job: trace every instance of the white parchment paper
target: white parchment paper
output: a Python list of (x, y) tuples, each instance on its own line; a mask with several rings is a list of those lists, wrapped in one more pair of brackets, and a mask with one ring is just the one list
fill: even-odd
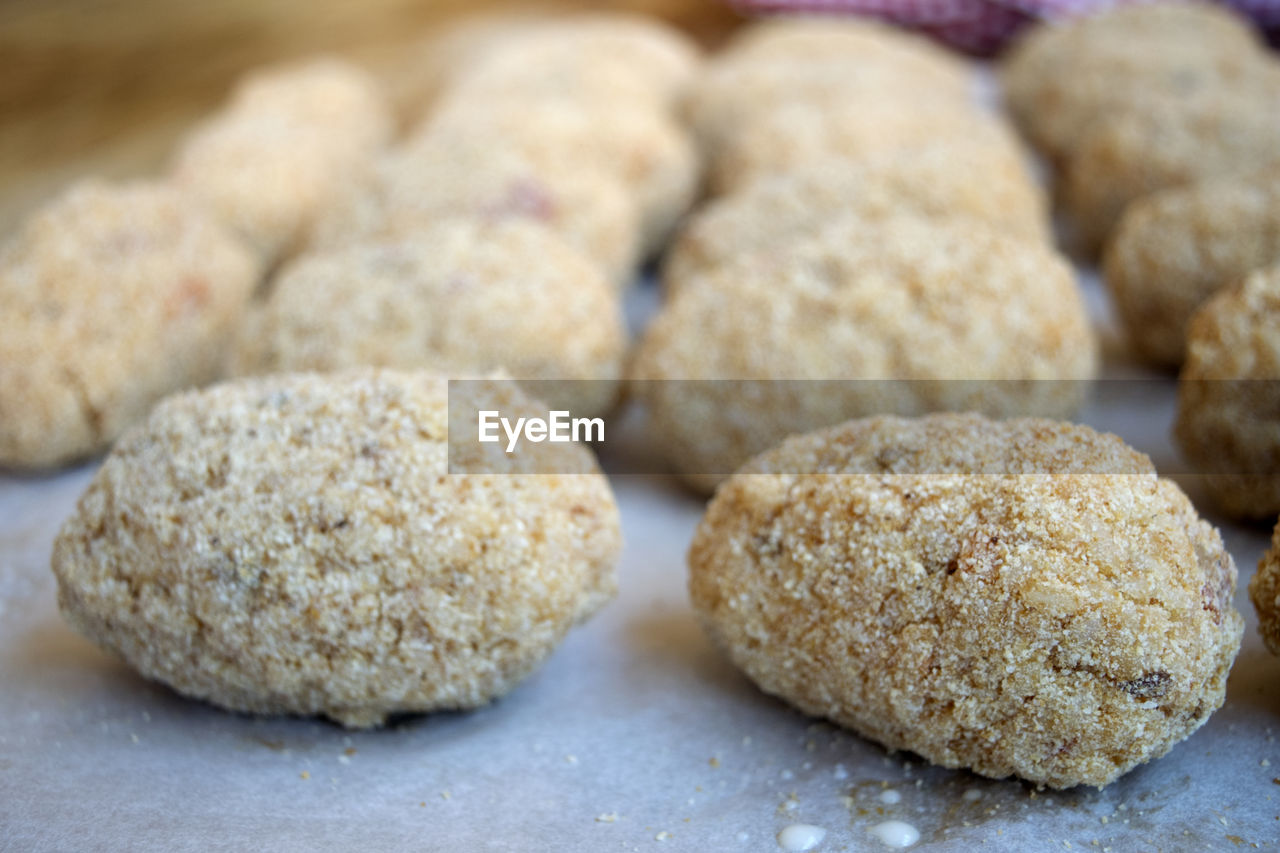
[[(93, 472), (91, 466), (47, 477), (0, 477), (0, 850), (48, 850), (675, 851), (777, 851), (777, 833), (795, 823), (826, 829), (819, 851), (887, 850), (868, 830), (888, 819), (909, 823), (921, 832), (914, 850), (1237, 850), (1280, 845), (1280, 661), (1263, 650), (1244, 588), (1269, 539), (1269, 530), (1219, 523), (1242, 576), (1235, 603), (1247, 620), (1244, 645), (1230, 678), (1227, 703), (1202, 729), (1167, 755), (1102, 790), (1041, 791), (1015, 780), (995, 781), (930, 766), (917, 757), (887, 751), (761, 694), (712, 649), (696, 624), (685, 594), (685, 551), (703, 506), (664, 476), (614, 476), (626, 537), (618, 598), (567, 640), (542, 669), (504, 700), (477, 712), (409, 718), (380, 731), (353, 733), (316, 720), (250, 718), (220, 711), (146, 682), (64, 626), (57, 613), (49, 557), (51, 541)], [(1080, 276), (1104, 339), (1108, 377), (1149, 377), (1151, 382), (1102, 388), (1079, 420), (1116, 432), (1170, 471), (1184, 469), (1167, 437), (1174, 413), (1174, 381), (1127, 364), (1096, 275)], [(650, 282), (630, 293), (630, 319), (638, 329), (655, 308), (658, 288)], [(1194, 478), (1178, 478), (1203, 512), (1210, 507)], [(980, 98), (992, 99), (991, 77), (980, 78)]]
[[(409, 718), (385, 730), (353, 734), (321, 721), (240, 717), (183, 698), (144, 680), (70, 631), (58, 618), (48, 560), (51, 540), (91, 474), (91, 466), (49, 477), (0, 479), (0, 847), (15, 850), (558, 850), (777, 850), (776, 833), (794, 823), (816, 824), (828, 831), (819, 851), (885, 849), (868, 828), (893, 817), (919, 829), (918, 850), (994, 849), (1215, 850), (1273, 846), (1280, 837), (1279, 661), (1263, 651), (1243, 588), (1267, 542), (1267, 530), (1222, 525), (1242, 578), (1236, 602), (1250, 623), (1224, 708), (1201, 730), (1160, 760), (1136, 770), (1104, 790), (1036, 791), (1029, 785), (935, 768), (804, 716), (759, 693), (711, 648), (694, 621), (685, 592), (684, 554), (702, 505), (664, 477), (615, 476), (627, 539), (619, 598), (588, 624), (573, 632), (544, 668), (506, 699), (475, 713)], [(1132, 397), (1103, 394), (1082, 419), (1114, 430), (1167, 466), (1177, 459), (1167, 437), (1173, 411), (1173, 381), (1164, 378)], [(1110, 342), (1110, 376), (1141, 374), (1118, 359), (1096, 280), (1085, 282)], [(655, 298), (652, 286), (635, 294), (634, 316), (646, 314)], [(1183, 480), (1199, 505), (1207, 507), (1193, 480)]]

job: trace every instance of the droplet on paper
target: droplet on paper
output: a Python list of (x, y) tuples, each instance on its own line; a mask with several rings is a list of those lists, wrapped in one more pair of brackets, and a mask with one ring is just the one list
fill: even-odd
[(826, 830), (817, 826), (806, 824), (794, 824), (785, 828), (778, 834), (777, 839), (779, 846), (788, 851), (808, 851), (813, 849), (825, 838)]
[(919, 831), (913, 826), (902, 821), (890, 820), (876, 825), (870, 828), (869, 832), (888, 847), (902, 848), (909, 847), (918, 841), (920, 837)]

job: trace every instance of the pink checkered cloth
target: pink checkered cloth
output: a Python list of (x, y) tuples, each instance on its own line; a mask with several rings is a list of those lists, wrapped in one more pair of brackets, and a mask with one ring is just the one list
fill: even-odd
[[(780, 13), (849, 14), (871, 16), (922, 31), (968, 52), (985, 55), (995, 52), (1026, 25), (1037, 20), (1064, 18), (1089, 14), (1122, 3), (1142, 0), (729, 0), (734, 7), (747, 14), (776, 14)], [(1273, 36), (1280, 32), (1280, 0), (1219, 0), (1253, 19)]]

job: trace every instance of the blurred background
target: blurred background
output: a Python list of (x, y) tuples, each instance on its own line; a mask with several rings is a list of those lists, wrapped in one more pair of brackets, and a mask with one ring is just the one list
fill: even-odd
[[(451, 31), (480, 31), (509, 21), (588, 9), (645, 13), (675, 24), (713, 48), (748, 14), (801, 10), (869, 14), (916, 28), (975, 53), (989, 53), (1037, 19), (1076, 15), (1130, 0), (644, 0), (525, 2), (517, 0), (229, 0), (189, 3), (160, 0), (0, 0), (0, 234), (10, 230), (21, 216), (73, 178), (88, 174), (120, 178), (156, 169), (184, 130), (219, 104), (238, 75), (251, 67), (320, 51), (337, 53), (359, 61), (383, 78), (403, 121), (417, 119), (451, 58)], [(1280, 32), (1280, 0), (1219, 0), (1252, 17), (1275, 38)]]
[(583, 9), (635, 11), (653, 15), (688, 30), (711, 47), (741, 19), (728, 4), (714, 0), (623, 0), (603, 3), (577, 2), (535, 3), (500, 0), (219, 0), (197, 3), (160, 0), (0, 0), (0, 233), (10, 231), (20, 217), (72, 179), (89, 174), (117, 177), (146, 173), (162, 163), (185, 128), (217, 106), (239, 74), (253, 66), (323, 50), (359, 60), (386, 80), (403, 122), (419, 114), (448, 60), (454, 31), (499, 26), (503, 21)]

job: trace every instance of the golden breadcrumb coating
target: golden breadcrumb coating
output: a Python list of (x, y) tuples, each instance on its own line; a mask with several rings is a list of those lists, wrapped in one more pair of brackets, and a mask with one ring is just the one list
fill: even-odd
[(448, 100), (415, 135), (426, 144), (471, 149), (491, 148), (496, 141), (555, 174), (585, 169), (616, 179), (638, 206), (641, 252), (647, 256), (659, 250), (679, 219), (693, 203), (701, 182), (700, 159), (690, 137), (673, 119), (662, 113), (637, 108), (627, 104), (608, 104), (592, 109), (551, 101), (526, 101), (498, 103)]
[(265, 301), (242, 328), (233, 368), (238, 374), (309, 370), (330, 371), (359, 366), (424, 369), (451, 375), (482, 374), (499, 368), (516, 379), (596, 380), (555, 386), (539, 382), (529, 393), (548, 397), (546, 402), (579, 415), (601, 415), (613, 405), (627, 344), (626, 328), (614, 288), (595, 265), (544, 228), (527, 221), (444, 220), (401, 242), (369, 243), (300, 256), (280, 273)]
[(1266, 646), (1273, 654), (1280, 655), (1280, 523), (1274, 531), (1270, 548), (1261, 558), (1256, 571), (1249, 584), (1249, 596), (1255, 608), (1259, 623), (1258, 630)]
[(400, 127), (408, 127), (421, 120), (442, 95), (453, 90), (460, 74), (473, 67), (495, 47), (526, 30), (539, 16), (534, 9), (495, 8), (490, 11), (457, 16), (427, 29), (421, 36), (411, 36), (403, 48), (388, 52), (379, 52), (369, 58), (395, 111)]
[[(300, 374), (243, 380), (169, 398), (107, 458), (55, 542), (52, 561), (63, 615), (76, 629), (153, 680), (229, 709), (264, 714), (325, 715), (353, 728), (380, 725), (390, 714), (475, 707), (507, 692), (545, 658), (573, 624), (586, 618), (612, 595), (621, 535), (615, 502), (589, 451), (570, 445), (538, 445), (557, 455), (559, 475), (504, 473), (480, 475), (447, 474), (447, 383), (428, 374), (364, 370), (328, 375)], [(508, 383), (489, 383), (495, 405), (520, 415), (535, 408)]]
[(737, 31), (730, 42), (717, 56), (717, 61), (787, 61), (800, 62), (838, 59), (893, 66), (905, 74), (914, 74), (922, 81), (960, 93), (966, 92), (969, 84), (970, 65), (957, 55), (925, 37), (888, 24), (866, 19), (842, 19), (819, 15), (793, 15), (758, 21)]
[(1011, 48), (1001, 72), (1005, 100), (1015, 121), (1038, 148), (1056, 159), (1066, 156), (1083, 130), (1095, 120), (1128, 109), (1152, 97), (1185, 96), (1246, 84), (1255, 74), (1264, 54), (1258, 34), (1243, 18), (1221, 5), (1175, 2), (1125, 5), (1066, 23), (1034, 27)]
[[(674, 467), (696, 488), (710, 488), (749, 457), (794, 433), (877, 412), (912, 414), (941, 410), (976, 410), (998, 415), (1032, 414), (1065, 415), (1076, 410), (1097, 367), (1096, 342), (1070, 268), (1048, 245), (1012, 237), (975, 222), (902, 216), (873, 223), (857, 216), (840, 219), (813, 237), (751, 255), (707, 273), (695, 286), (680, 289), (648, 328), (630, 370), (631, 394), (646, 405), (651, 428)], [(803, 380), (885, 380), (872, 382), (816, 382)], [(793, 380), (756, 382), (669, 380)], [(973, 380), (930, 383), (919, 380)]]
[(1280, 513), (1280, 399), (1280, 266), (1272, 266), (1213, 296), (1193, 316), (1188, 327), (1187, 358), (1179, 378), (1178, 415), (1174, 433), (1185, 456), (1205, 477), (1206, 486), (1220, 507), (1235, 518), (1268, 519)]
[(726, 49), (717, 54), (690, 88), (683, 111), (702, 144), (713, 154), (756, 119), (794, 101), (823, 106), (873, 98), (951, 101), (969, 101), (974, 90), (973, 75), (967, 63), (924, 39), (874, 22), (826, 19), (786, 18), (745, 26)]
[(1217, 179), (1151, 194), (1130, 204), (1118, 225), (1105, 253), (1105, 277), (1134, 348), (1145, 359), (1159, 365), (1176, 366), (1183, 361), (1188, 321), (1196, 309), (1218, 290), (1238, 282), (1250, 271), (1280, 261), (1280, 158), (1272, 166), (1259, 172)]
[(780, 175), (762, 178), (743, 190), (715, 200), (696, 211), (679, 233), (664, 262), (664, 281), (669, 293), (701, 274), (746, 253), (779, 247), (816, 233), (838, 216), (856, 214), (875, 221), (907, 212), (937, 218), (971, 218), (1034, 240), (1050, 241), (1047, 200), (1022, 163), (1005, 157), (982, 142), (967, 138), (929, 139), (854, 161), (833, 156)]
[(1153, 99), (1138, 107), (1096, 122), (1083, 134), (1073, 150), (1062, 178), (1061, 194), (1063, 206), (1072, 218), (1080, 251), (1096, 257), (1130, 203), (1151, 193), (1228, 175), (1255, 171), (1274, 161), (1280, 148), (1280, 62), (1270, 66), (1271, 85), (1257, 89), (1227, 89), (1189, 98)]
[(218, 375), (230, 337), (262, 273), (258, 259), (209, 212), (174, 188), (151, 183), (107, 184), (91, 180), (72, 187), (33, 216), (0, 251), (0, 447), (0, 466), (39, 467), (66, 463), (105, 449), (126, 428), (143, 417), (156, 399), (172, 391), (210, 381)]
[(341, 201), (318, 223), (311, 236), (311, 248), (326, 248), (379, 239), (406, 239), (446, 218), (475, 217), (494, 222), (530, 220), (546, 227), (596, 262), (618, 286), (630, 281), (637, 261), (639, 228), (636, 205), (617, 180), (579, 164), (573, 166), (563, 161), (538, 163), (507, 148), (499, 138), (472, 145), (432, 135), (381, 159), (370, 181), (351, 186)]
[(221, 117), (253, 117), (275, 114), (301, 125), (307, 125), (344, 137), (344, 143), (363, 148), (375, 147), (383, 143), (391, 130), (384, 99), (377, 80), (360, 66), (333, 56), (317, 56), (269, 66), (245, 75), (233, 89)]
[(660, 110), (673, 109), (702, 64), (700, 50), (685, 33), (651, 18), (618, 12), (602, 12), (561, 16), (512, 28), (502, 37), (492, 39), (485, 50), (463, 63), (450, 82), (450, 93), (476, 102), (564, 100), (588, 110), (611, 103), (623, 102)]
[(1237, 571), (1216, 530), (1198, 517), (1187, 496), (1118, 438), (1075, 425), (1028, 418), (995, 423), (974, 415), (946, 414), (911, 420), (880, 416), (793, 438), (755, 459), (720, 487), (689, 549), (691, 599), (712, 639), (758, 686), (814, 716), (827, 717), (891, 748), (910, 750), (937, 764), (997, 778), (1013, 775), (1055, 788), (1107, 784), (1138, 764), (1160, 757), (1204, 723), (1223, 702), (1228, 671), (1240, 645), (1244, 621), (1232, 606)]
[(854, 162), (936, 139), (966, 139), (965, 145), (989, 148), (991, 161), (1002, 164), (991, 168), (1022, 168), (1023, 153), (1016, 135), (1002, 120), (962, 103), (926, 103), (885, 98), (864, 100), (853, 100), (831, 106), (797, 100), (753, 121), (725, 145), (710, 165), (708, 183), (712, 193), (726, 193), (741, 190), (762, 177), (795, 171), (821, 160), (838, 157)]
[(247, 77), (236, 90), (226, 108), (199, 126), (180, 148), (172, 171), (175, 182), (201, 198), (259, 250), (269, 262), (296, 249), (319, 216), (339, 198), (346, 183), (362, 180), (393, 129), (390, 106), (373, 78), (363, 70), (338, 60), (325, 58), (271, 69)]

